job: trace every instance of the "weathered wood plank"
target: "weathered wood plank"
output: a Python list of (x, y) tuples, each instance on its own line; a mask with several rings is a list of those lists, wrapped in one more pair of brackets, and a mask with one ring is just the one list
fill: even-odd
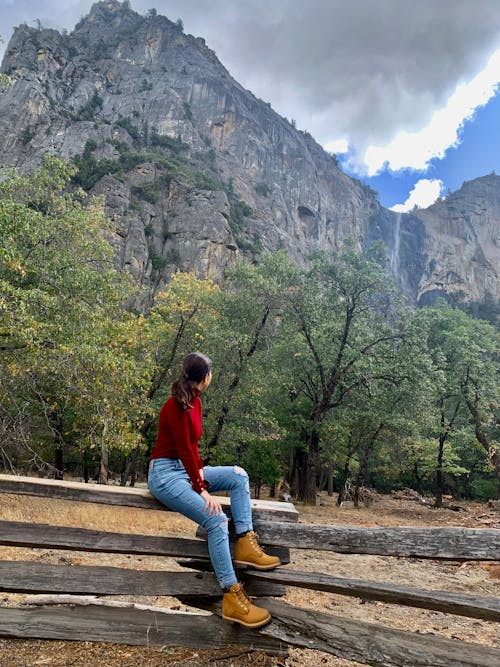
[(218, 648), (230, 645), (244, 645), (273, 654), (285, 655), (287, 651), (286, 644), (270, 636), (264, 636), (254, 631), (236, 628), (214, 616), (166, 610), (159, 608), (155, 610), (92, 604), (81, 605), (28, 608), (0, 607), (0, 636), (15, 638), (29, 638), (105, 642), (144, 646), (185, 646), (197, 648)]
[(461, 560), (500, 560), (500, 529), (477, 529), (457, 527), (427, 528), (393, 527), (369, 528), (354, 528), (341, 526), (297, 524), (255, 520), (255, 527), (264, 544), (279, 545), (292, 548), (322, 550), (343, 553), (349, 553)]
[(331, 615), (293, 607), (280, 601), (269, 600), (264, 604), (273, 614), (273, 623), (261, 632), (294, 644), (329, 652), (337, 656), (371, 665), (387, 667), (497, 667), (500, 662), (500, 650), (496, 649), (430, 635), (424, 635), (397, 630), (370, 623), (341, 618)]
[[(99, 485), (2, 474), (0, 478), (0, 493), (8, 493), (39, 496), (49, 498), (56, 498), (75, 501), (127, 506), (158, 510), (170, 511), (155, 499), (147, 489), (127, 487)], [(252, 499), (252, 510), (255, 517), (272, 521), (276, 519), (283, 522), (298, 522), (298, 513), (292, 503), (277, 502)], [(226, 513), (230, 514), (230, 498), (220, 497), (220, 501)]]
[(282, 584), (366, 599), (375, 600), (401, 605), (428, 609), (496, 622), (500, 621), (500, 598), (484, 597), (454, 593), (438, 590), (422, 590), (416, 588), (372, 581), (341, 578), (332, 576), (317, 572), (298, 572), (279, 568), (271, 572), (261, 572), (253, 570), (247, 570), (243, 575), (245, 581), (251, 582), (257, 580)]
[[(0, 521), (0, 545), (40, 548), (47, 548), (93, 552), (122, 553), (138, 555), (155, 555), (185, 558), (196, 558), (209, 559), (207, 543), (202, 540), (153, 536), (108, 532), (61, 526), (52, 526), (45, 524), (33, 524), (21, 522)], [(286, 563), (287, 551), (279, 547), (269, 547), (268, 552), (280, 557)]]
[[(45, 606), (32, 608), (0, 607), (0, 636), (9, 637), (72, 640), (102, 641), (135, 645), (161, 645), (203, 647), (210, 648), (234, 644), (248, 646), (276, 654), (286, 655), (287, 645), (307, 647), (327, 652), (336, 656), (380, 667), (497, 667), (500, 662), (500, 650), (427, 634), (418, 634), (295, 607), (282, 602), (266, 599), (262, 604), (272, 612), (273, 622), (259, 631), (250, 631), (219, 621), (214, 617), (139, 606), (74, 599), (69, 605), (63, 598), (45, 601)], [(65, 606), (51, 606), (56, 603), (66, 602)]]
[(498, 667), (500, 663), (500, 650), (489, 647), (427, 634), (419, 634), (390, 628), (375, 624), (343, 618), (306, 609), (299, 609), (278, 600), (266, 600), (259, 602), (272, 613), (273, 622), (260, 632), (297, 646), (301, 646), (327, 652), (339, 657), (378, 667)]
[[(221, 597), (222, 592), (213, 572), (204, 573), (194, 572), (144, 571), (113, 567), (91, 566), (69, 566), (40, 563), (28, 561), (0, 561), (0, 591), (20, 593), (56, 593), (108, 595), (180, 596), (186, 597), (201, 595)], [(286, 590), (284, 586), (267, 582), (251, 581), (246, 588), (248, 593), (255, 596), (284, 595)]]

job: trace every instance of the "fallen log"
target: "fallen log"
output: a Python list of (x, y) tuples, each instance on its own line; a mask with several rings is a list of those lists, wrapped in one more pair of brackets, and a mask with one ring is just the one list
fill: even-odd
[[(213, 572), (185, 572), (132, 570), (118, 567), (57, 565), (27, 561), (0, 561), (0, 591), (19, 593), (56, 593), (106, 595), (171, 596), (176, 597), (181, 595), (185, 597), (201, 595), (221, 597), (222, 592)], [(286, 591), (284, 586), (267, 582), (254, 581), (247, 588), (248, 593), (255, 596), (284, 595)]]
[[(222, 621), (215, 616), (168, 610), (160, 608), (68, 596), (34, 596), (26, 601), (33, 607), (0, 607), (0, 636), (6, 637), (75, 640), (97, 641), (150, 646), (161, 645), (218, 648), (231, 644), (261, 649), (271, 654), (286, 655), (288, 646), (304, 647), (330, 653), (339, 657), (378, 667), (497, 667), (500, 662), (500, 650), (494, 648), (436, 636), (432, 634), (418, 634), (295, 607), (279, 601), (265, 599), (264, 604), (272, 614), (272, 623), (259, 631), (251, 631)], [(220, 602), (213, 607), (220, 611)]]
[[(61, 526), (52, 526), (45, 524), (34, 524), (22, 522), (0, 521), (0, 545), (10, 546), (72, 550), (92, 552), (123, 553), (137, 555), (151, 555), (168, 556), (184, 558), (196, 558), (209, 559), (207, 543), (202, 540), (153, 536), (125, 533), (116, 533)], [(270, 547), (268, 552), (281, 557), (283, 562), (288, 562), (287, 557), (288, 551), (279, 547)]]
[(350, 553), (458, 560), (500, 560), (500, 529), (479, 529), (455, 527), (433, 528), (390, 527), (372, 528), (355, 528), (340, 526), (299, 524), (276, 522), (256, 521), (255, 526), (263, 542), (268, 545), (279, 545), (290, 548), (323, 550), (341, 553)]
[[(136, 507), (146, 509), (169, 511), (166, 507), (157, 501), (147, 489), (91, 484), (0, 474), (0, 493), (8, 493), (85, 502)], [(298, 513), (292, 503), (285, 503), (253, 499), (251, 501), (253, 514), (256, 518), (294, 522), (298, 521)], [(218, 498), (226, 513), (230, 514), (230, 499), (222, 496)]]
[(47, 639), (104, 642), (143, 646), (186, 646), (196, 648), (218, 648), (231, 645), (243, 645), (275, 655), (287, 655), (287, 644), (280, 640), (224, 622), (212, 615), (174, 611), (166, 609), (121, 603), (104, 603), (97, 600), (80, 600), (67, 597), (53, 600), (51, 605), (47, 599), (43, 606), (28, 608), (0, 607), (0, 637)]
[(382, 601), (388, 603), (427, 609), (491, 621), (500, 621), (500, 599), (492, 597), (483, 597), (461, 594), (438, 590), (423, 590), (411, 587), (395, 585), (386, 583), (336, 577), (316, 572), (298, 572), (279, 568), (271, 572), (263, 572), (247, 570), (242, 574), (247, 582), (263, 581), (327, 592), (365, 599)]
[(327, 652), (336, 656), (369, 665), (384, 667), (497, 667), (500, 663), (500, 649), (450, 639), (429, 634), (421, 634), (394, 629), (371, 623), (353, 620), (305, 609), (301, 609), (276, 600), (264, 600), (263, 605), (272, 613), (273, 623), (259, 632), (294, 645)]

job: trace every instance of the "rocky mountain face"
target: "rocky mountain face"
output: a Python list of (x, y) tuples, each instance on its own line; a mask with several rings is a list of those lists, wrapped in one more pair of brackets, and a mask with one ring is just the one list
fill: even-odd
[(261, 251), (286, 248), (293, 260), (303, 263), (315, 249), (339, 248), (349, 238), (361, 248), (381, 238), (388, 247), (388, 265), (399, 287), (416, 303), (428, 303), (439, 294), (463, 294), (467, 300), (482, 300), (487, 292), (500, 299), (498, 274), (500, 245), (500, 177), (488, 176), (466, 184), (460, 191), (429, 208), (400, 216), (380, 206), (375, 192), (342, 172), (334, 157), (324, 152), (309, 134), (300, 131), (236, 82), (202, 39), (183, 34), (182, 26), (150, 11), (144, 17), (131, 10), (127, 2), (108, 0), (96, 3), (70, 34), (23, 25), (17, 28), (7, 48), (2, 67), (13, 83), (0, 93), (0, 147), (4, 164), (28, 170), (41, 163), (45, 154), (53, 153), (75, 162), (79, 169), (74, 182), (93, 194), (104, 194), (108, 214), (117, 226), (113, 240), (118, 267), (129, 271), (151, 296), (166, 283), (174, 270), (194, 270), (200, 276), (219, 279), (240, 253), (255, 259)]

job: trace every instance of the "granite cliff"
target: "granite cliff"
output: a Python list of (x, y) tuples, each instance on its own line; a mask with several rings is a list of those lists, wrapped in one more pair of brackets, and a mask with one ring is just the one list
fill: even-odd
[(487, 292), (499, 300), (500, 218), (500, 178), (493, 175), (465, 184), (462, 189), (428, 209), (400, 215), (381, 207), (374, 191), (342, 172), (333, 156), (326, 153), (309, 134), (300, 131), (235, 81), (202, 39), (184, 34), (181, 23), (175, 23), (151, 10), (144, 17), (131, 10), (128, 3), (108, 0), (96, 3), (70, 34), (18, 26), (7, 48), (2, 67), (13, 83), (0, 93), (0, 147), (4, 164), (30, 170), (49, 152), (76, 162), (79, 170), (74, 182), (90, 192), (104, 195), (109, 216), (116, 224), (114, 239), (118, 267), (127, 270), (153, 295), (177, 268), (219, 279), (240, 253), (253, 258), (263, 251), (285, 248), (296, 262), (304, 262), (314, 249), (340, 247), (349, 237), (360, 247), (382, 238), (388, 247), (388, 265), (400, 289), (415, 302), (428, 303), (440, 294), (463, 294), (467, 300), (481, 301)]

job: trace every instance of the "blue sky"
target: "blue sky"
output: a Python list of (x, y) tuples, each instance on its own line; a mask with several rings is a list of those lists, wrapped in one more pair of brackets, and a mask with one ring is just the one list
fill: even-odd
[[(444, 158), (434, 158), (430, 161), (429, 168), (423, 171), (407, 169), (396, 172), (385, 170), (373, 177), (364, 176), (360, 179), (378, 192), (381, 203), (388, 208), (405, 201), (417, 182), (422, 179), (439, 179), (442, 183), (443, 196), (460, 188), (464, 182), (495, 171), (500, 176), (500, 93), (498, 93), (484, 106), (476, 110), (472, 119), (465, 122), (459, 134), (459, 144), (446, 150)], [(357, 177), (357, 173), (344, 167), (345, 171)]]
[[(401, 210), (430, 205), (439, 196), (458, 189), (464, 181), (500, 170), (500, 92), (500, 0), (316, 0), (130, 0), (133, 10), (142, 13), (153, 7), (173, 21), (181, 17), (186, 32), (203, 37), (237, 81), (273, 107), (280, 115), (294, 120), (298, 129), (307, 130), (325, 149), (337, 154), (345, 171), (376, 189), (383, 205)], [(72, 30), (77, 21), (91, 9), (91, 0), (0, 0), (0, 34), (7, 43), (14, 26), (24, 22), (33, 25), (38, 18), (44, 27)]]

